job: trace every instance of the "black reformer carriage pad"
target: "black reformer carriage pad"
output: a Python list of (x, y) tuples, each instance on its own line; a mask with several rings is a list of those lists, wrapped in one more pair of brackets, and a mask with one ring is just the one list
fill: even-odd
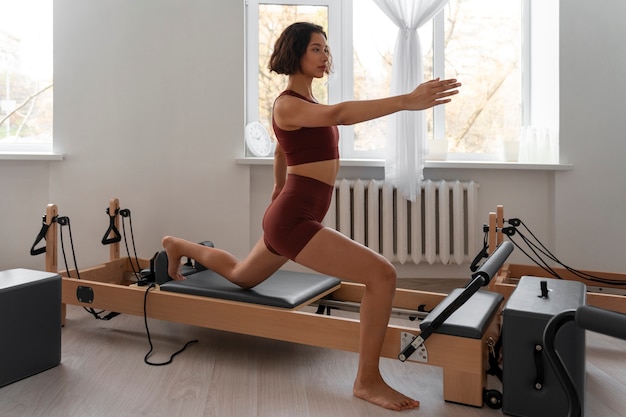
[(160, 285), (160, 290), (165, 291), (216, 298), (226, 300), (250, 303), (282, 308), (293, 309), (304, 304), (341, 284), (340, 280), (333, 277), (308, 273), (294, 272), (280, 270), (276, 272), (266, 280), (251, 289), (244, 289), (232, 283), (220, 275), (210, 270), (204, 270), (187, 276), (185, 280), (170, 280)]

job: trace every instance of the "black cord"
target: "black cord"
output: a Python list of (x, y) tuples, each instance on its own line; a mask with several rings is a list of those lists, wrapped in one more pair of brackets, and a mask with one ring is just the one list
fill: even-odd
[[(78, 279), (81, 279), (77, 263), (75, 251), (73, 243), (73, 238), (71, 228), (71, 223), (69, 217), (65, 216), (57, 216), (54, 220), (61, 226), (60, 234), (61, 248), (65, 266), (67, 277), (71, 277), (66, 255), (64, 244), (63, 233), (63, 226), (67, 226), (68, 228), (70, 242), (76, 275)], [(92, 315), (95, 319), (102, 319), (101, 315), (105, 310), (97, 311), (92, 308), (88, 308), (83, 306), (83, 309)]]
[(537, 248), (533, 243), (528, 240), (519, 230), (515, 229), (517, 234), (519, 234), (522, 239), (530, 249), (537, 258), (537, 260), (530, 255), (509, 235), (509, 239), (525, 256), (531, 260), (538, 266), (552, 276), (557, 278), (562, 279), (557, 272), (552, 269), (541, 257), (533, 247)]
[[(136, 249), (133, 230), (131, 213), (129, 209), (124, 209), (119, 212), (122, 218), (122, 223), (123, 235), (126, 251), (129, 261), (132, 270), (138, 283), (143, 280), (140, 276), (141, 269)], [(137, 268), (136, 269), (130, 254), (125, 227), (125, 217), (129, 217), (130, 230), (133, 249)]]
[[(520, 220), (521, 224), (542, 247), (545, 251), (540, 250), (543, 254), (556, 263), (571, 273), (580, 278), (594, 282), (613, 285), (626, 285), (626, 281), (608, 279), (608, 278), (599, 277), (582, 271), (577, 270), (566, 265), (562, 262), (546, 248), (541, 243), (534, 235), (526, 225)], [(548, 267), (549, 271), (551, 271), (553, 276), (562, 279), (555, 271)], [(530, 245), (532, 242), (524, 237), (525, 242)], [(534, 247), (539, 249), (535, 244)], [(548, 265), (544, 263), (546, 266)]]
[[(540, 253), (572, 274), (582, 279), (593, 282), (610, 285), (621, 286), (626, 286), (626, 281), (601, 277), (582, 271), (573, 268), (563, 263), (551, 252), (547, 249), (522, 220), (518, 219), (504, 220), (511, 225), (512, 230), (507, 235), (509, 239), (521, 252), (538, 266), (552, 276), (559, 279), (563, 279), (554, 269), (549, 266), (545, 260), (541, 257)], [(520, 247), (520, 245), (511, 237), (517, 233), (523, 241), (536, 257), (530, 255)], [(520, 224), (537, 243), (534, 242), (522, 233), (518, 227)]]
[(488, 227), (484, 226), (484, 231), (483, 246), (481, 250), (475, 257), (472, 262), (470, 266), (470, 271), (475, 272), (479, 269), (481, 265), (480, 261), (485, 258), (489, 258), (488, 250), (489, 246), (488, 245)]
[(183, 352), (190, 345), (194, 343), (198, 343), (198, 340), (193, 340), (186, 343), (182, 348), (171, 355), (169, 361), (159, 363), (151, 362), (148, 359), (151, 355), (153, 351), (153, 346), (148, 326), (147, 315), (147, 298), (148, 294), (151, 289), (156, 287), (156, 283), (151, 283), (147, 288), (144, 295), (144, 322), (147, 336), (150, 347), (150, 349), (147, 353), (144, 358), (144, 362), (149, 365), (156, 366), (161, 366), (168, 365), (173, 362), (174, 357)]

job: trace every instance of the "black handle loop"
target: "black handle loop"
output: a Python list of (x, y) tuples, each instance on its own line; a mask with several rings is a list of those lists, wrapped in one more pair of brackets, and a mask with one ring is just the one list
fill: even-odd
[[(119, 242), (121, 241), (121, 235), (115, 224), (115, 219), (119, 212), (120, 212), (118, 208), (112, 216), (108, 207), (105, 212), (109, 215), (110, 224), (102, 239), (102, 245), (106, 245)], [(113, 238), (108, 236), (113, 232)]]
[(487, 242), (485, 242), (482, 249), (481, 250), (475, 257), (472, 262), (470, 266), (470, 272), (474, 272), (478, 270), (480, 266), (479, 265), (480, 261), (485, 258), (488, 258), (488, 246)]
[[(30, 256), (34, 256), (42, 254), (46, 252), (46, 246), (41, 247), (36, 249), (35, 247), (42, 241), (46, 239), (47, 232), (50, 226), (51, 225), (46, 223), (46, 215), (43, 215), (42, 227), (35, 240), (30, 250)], [(52, 218), (52, 222), (56, 221), (57, 217)]]

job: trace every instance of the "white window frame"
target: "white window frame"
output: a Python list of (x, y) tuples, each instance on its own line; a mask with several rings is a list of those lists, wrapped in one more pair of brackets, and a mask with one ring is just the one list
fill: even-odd
[[(522, 84), (521, 98), (522, 102), (521, 115), (522, 126), (540, 125), (558, 130), (558, 20), (559, 0), (535, 2), (531, 0), (522, 0)], [(334, 64), (334, 73), (328, 78), (329, 92), (329, 104), (353, 99), (352, 26), (353, 0), (246, 0), (246, 103), (245, 122), (249, 123), (258, 119), (258, 61), (258, 4), (308, 5), (328, 7), (329, 25), (327, 29)], [(340, 126), (341, 140), (341, 154), (343, 159), (380, 159), (384, 157), (384, 152), (376, 151), (354, 151), (354, 134), (351, 126)], [(433, 20), (434, 61), (433, 65), (434, 77), (443, 77), (444, 71), (443, 35), (444, 31), (444, 13), (439, 13)], [(434, 108), (433, 121), (433, 134), (435, 139), (445, 138), (445, 111), (443, 106)], [(494, 156), (489, 154), (456, 154), (455, 159), (482, 161), (494, 160)], [(554, 88), (546, 94), (545, 88), (539, 89), (538, 85), (550, 85)]]

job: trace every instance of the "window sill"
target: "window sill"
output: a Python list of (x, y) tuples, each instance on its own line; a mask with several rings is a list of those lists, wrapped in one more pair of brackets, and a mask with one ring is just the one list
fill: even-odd
[(60, 161), (64, 159), (64, 154), (42, 153), (23, 153), (15, 152), (17, 153), (5, 152), (0, 152), (0, 160), (8, 160), (31, 161)]
[[(505, 170), (529, 170), (560, 171), (571, 170), (573, 166), (570, 164), (549, 164), (510, 162), (449, 161), (431, 161), (427, 160), (424, 168), (466, 169), (482, 169)], [(365, 167), (384, 167), (384, 160), (380, 159), (341, 159), (340, 166)], [(236, 158), (236, 163), (242, 165), (273, 165), (273, 158), (265, 157), (248, 157), (246, 158)]]

